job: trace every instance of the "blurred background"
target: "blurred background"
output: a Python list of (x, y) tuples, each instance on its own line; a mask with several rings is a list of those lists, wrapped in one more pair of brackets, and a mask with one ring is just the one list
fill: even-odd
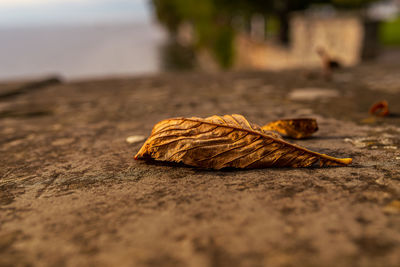
[(294, 1), (282, 0), (77, 0), (0, 0), (0, 80), (6, 80), (55, 74), (68, 79), (74, 79), (147, 74), (165, 71), (181, 71), (190, 70), (213, 71), (233, 69), (280, 70), (294, 68), (313, 68), (321, 65), (321, 60), (334, 59), (344, 66), (352, 66), (371, 61), (400, 63), (400, 0), (300, 0)]

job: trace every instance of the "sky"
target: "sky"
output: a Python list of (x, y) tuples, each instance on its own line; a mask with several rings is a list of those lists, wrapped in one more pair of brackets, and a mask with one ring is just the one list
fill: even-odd
[(116, 75), (128, 75), (157, 72), (160, 66), (159, 48), (165, 37), (164, 31), (155, 23), (151, 23), (152, 19), (149, 0), (0, 0), (0, 80), (17, 79), (23, 77), (32, 77), (56, 74), (68, 79)]
[(149, 22), (151, 19), (149, 4), (147, 0), (0, 0), (0, 27), (54, 25), (71, 25), (105, 23), (132, 22)]

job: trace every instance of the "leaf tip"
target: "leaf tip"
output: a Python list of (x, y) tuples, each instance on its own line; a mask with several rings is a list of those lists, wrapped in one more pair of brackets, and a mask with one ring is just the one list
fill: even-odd
[(343, 158), (339, 160), (342, 161), (340, 162), (347, 165), (352, 163), (352, 158)]

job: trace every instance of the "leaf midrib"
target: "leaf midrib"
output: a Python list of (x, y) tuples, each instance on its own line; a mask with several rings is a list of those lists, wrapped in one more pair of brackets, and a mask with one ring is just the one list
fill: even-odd
[[(305, 148), (297, 146), (297, 145), (289, 143), (281, 139), (278, 139), (273, 137), (257, 131), (244, 128), (242, 128), (236, 127), (228, 124), (226, 125), (207, 121), (204, 119), (200, 119), (202, 118), (196, 119), (179, 117), (177, 118), (168, 119), (167, 121), (176, 120), (180, 120), (187, 121), (204, 123), (210, 125), (217, 126), (234, 129), (241, 131), (245, 131), (254, 134), (262, 136), (263, 138), (275, 140), (273, 141), (298, 149), (317, 156), (323, 158), (343, 164), (345, 163), (343, 162), (342, 162), (340, 158), (336, 158), (323, 154), (316, 152), (314, 152)], [(249, 125), (251, 124), (248, 121)]]

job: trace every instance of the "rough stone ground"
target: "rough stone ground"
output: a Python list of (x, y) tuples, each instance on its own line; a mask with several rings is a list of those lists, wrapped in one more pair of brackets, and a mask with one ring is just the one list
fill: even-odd
[[(331, 82), (323, 81), (317, 74), (298, 71), (279, 73), (252, 72), (209, 74), (194, 73), (62, 83), (42, 83), (37, 86), (28, 86), (24, 82), (0, 84), (0, 266), (400, 266), (400, 115), (400, 66), (377, 66), (371, 65), (340, 71)], [(222, 114), (243, 113), (250, 121), (260, 124), (280, 118), (297, 117), (316, 117), (321, 129), (313, 138), (295, 142), (308, 148), (335, 156), (353, 158), (354, 162), (350, 167), (332, 168), (233, 170), (213, 171), (175, 165), (134, 161), (133, 156), (143, 143), (128, 144), (126, 138), (133, 135), (148, 135), (156, 122), (169, 117)], [(372, 103), (384, 99), (388, 100), (393, 115), (385, 118), (369, 118), (368, 109)]]

